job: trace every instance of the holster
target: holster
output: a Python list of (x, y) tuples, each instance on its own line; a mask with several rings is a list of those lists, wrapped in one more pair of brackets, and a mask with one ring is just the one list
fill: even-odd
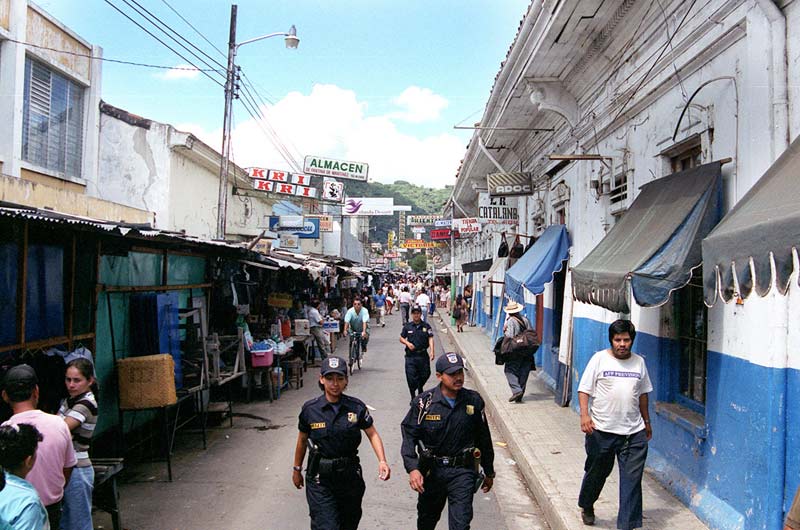
[(308, 442), (308, 446), (309, 450), (307, 468), (307, 476), (314, 477), (318, 475), (320, 471), (320, 465), (321, 455), (316, 445), (309, 439)]
[(426, 448), (424, 444), (420, 441), (417, 442), (418, 450), (418, 469), (424, 478), (428, 476), (435, 462), (434, 456), (430, 450)]

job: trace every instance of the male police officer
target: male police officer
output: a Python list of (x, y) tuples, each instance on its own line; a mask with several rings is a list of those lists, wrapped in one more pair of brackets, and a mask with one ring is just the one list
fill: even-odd
[[(402, 423), (402, 455), (411, 488), (419, 493), (417, 507), (417, 530), (434, 530), (447, 501), (449, 530), (468, 530), (473, 516), (473, 496), (483, 479), (482, 491), (487, 492), (491, 489), (494, 477), (492, 441), (484, 410), (484, 402), (479, 393), (464, 388), (463, 358), (454, 353), (446, 353), (436, 360), (436, 375), (440, 382), (438, 386), (421, 394), (412, 400), (411, 408)], [(483, 468), (486, 477), (480, 476), (479, 467)]]
[(432, 326), (422, 320), (422, 309), (418, 306), (414, 306), (411, 311), (412, 320), (404, 325), (401, 334), (400, 341), (405, 347), (405, 373), (412, 400), (418, 394), (423, 392), (424, 386), (430, 376), (430, 362), (434, 360), (434, 340)]

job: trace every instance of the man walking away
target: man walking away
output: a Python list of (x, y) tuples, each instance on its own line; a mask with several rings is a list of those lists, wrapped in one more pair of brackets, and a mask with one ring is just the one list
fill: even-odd
[(314, 336), (315, 340), (320, 351), (321, 359), (323, 362), (331, 353), (331, 344), (329, 339), (322, 326), (323, 319), (319, 311), (320, 301), (315, 299), (310, 302), (310, 308), (308, 312), (308, 317), (311, 336)]
[(430, 298), (423, 289), (419, 289), (415, 302), (417, 306), (419, 306), (422, 312), (422, 319), (427, 322), (428, 307), (431, 302)]
[(413, 300), (412, 296), (409, 291), (409, 287), (406, 285), (404, 285), (398, 299), (399, 299), (402, 322), (405, 325), (409, 320), (409, 313), (411, 304)]
[(384, 318), (386, 311), (386, 294), (380, 291), (373, 296), (375, 311), (376, 325), (380, 325), (381, 327), (385, 327), (385, 323)]
[(644, 359), (630, 350), (637, 331), (629, 320), (618, 320), (610, 325), (608, 333), (610, 348), (596, 352), (590, 360), (581, 378), (578, 389), (581, 429), (585, 434), (585, 449), (587, 455), (578, 503), (584, 525), (593, 525), (595, 521), (594, 506), (613, 467), (615, 456), (618, 462), (620, 477), (617, 529), (628, 530), (642, 527), (642, 478), (652, 431), (648, 408), (648, 393), (653, 390)]
[(423, 392), (425, 384), (430, 376), (430, 362), (435, 359), (434, 342), (434, 336), (432, 326), (422, 321), (420, 308), (416, 306), (411, 310), (412, 322), (406, 323), (401, 332), (400, 342), (405, 345), (405, 372), (407, 383), (412, 399), (418, 394)]
[[(504, 372), (512, 394), (508, 401), (518, 403), (522, 402), (533, 361), (533, 352), (524, 351), (505, 358)], [(527, 318), (522, 314), (523, 306), (516, 302), (512, 301), (504, 308), (508, 316), (504, 325), (504, 337), (512, 339), (527, 329), (531, 329), (531, 325)]]

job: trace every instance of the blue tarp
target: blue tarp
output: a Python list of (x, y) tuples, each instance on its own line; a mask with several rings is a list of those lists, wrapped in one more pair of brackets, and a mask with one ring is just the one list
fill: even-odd
[(554, 273), (560, 271), (563, 265), (563, 261), (568, 258), (570, 243), (568, 233), (565, 225), (550, 225), (527, 252), (505, 273), (505, 288), (506, 296), (519, 303), (524, 303), (523, 286), (534, 294), (541, 294), (544, 290), (546, 284), (552, 281)]

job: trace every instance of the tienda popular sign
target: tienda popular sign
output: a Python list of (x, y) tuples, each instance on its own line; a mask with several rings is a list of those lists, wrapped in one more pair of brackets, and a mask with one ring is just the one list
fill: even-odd
[(365, 163), (331, 159), (310, 155), (305, 157), (304, 162), (304, 172), (312, 174), (333, 177), (363, 181), (367, 181), (368, 170), (369, 166)]
[(478, 233), (481, 231), (481, 227), (480, 223), (477, 218), (461, 218), (457, 219), (452, 219), (452, 229), (457, 231), (461, 234), (474, 233)]

